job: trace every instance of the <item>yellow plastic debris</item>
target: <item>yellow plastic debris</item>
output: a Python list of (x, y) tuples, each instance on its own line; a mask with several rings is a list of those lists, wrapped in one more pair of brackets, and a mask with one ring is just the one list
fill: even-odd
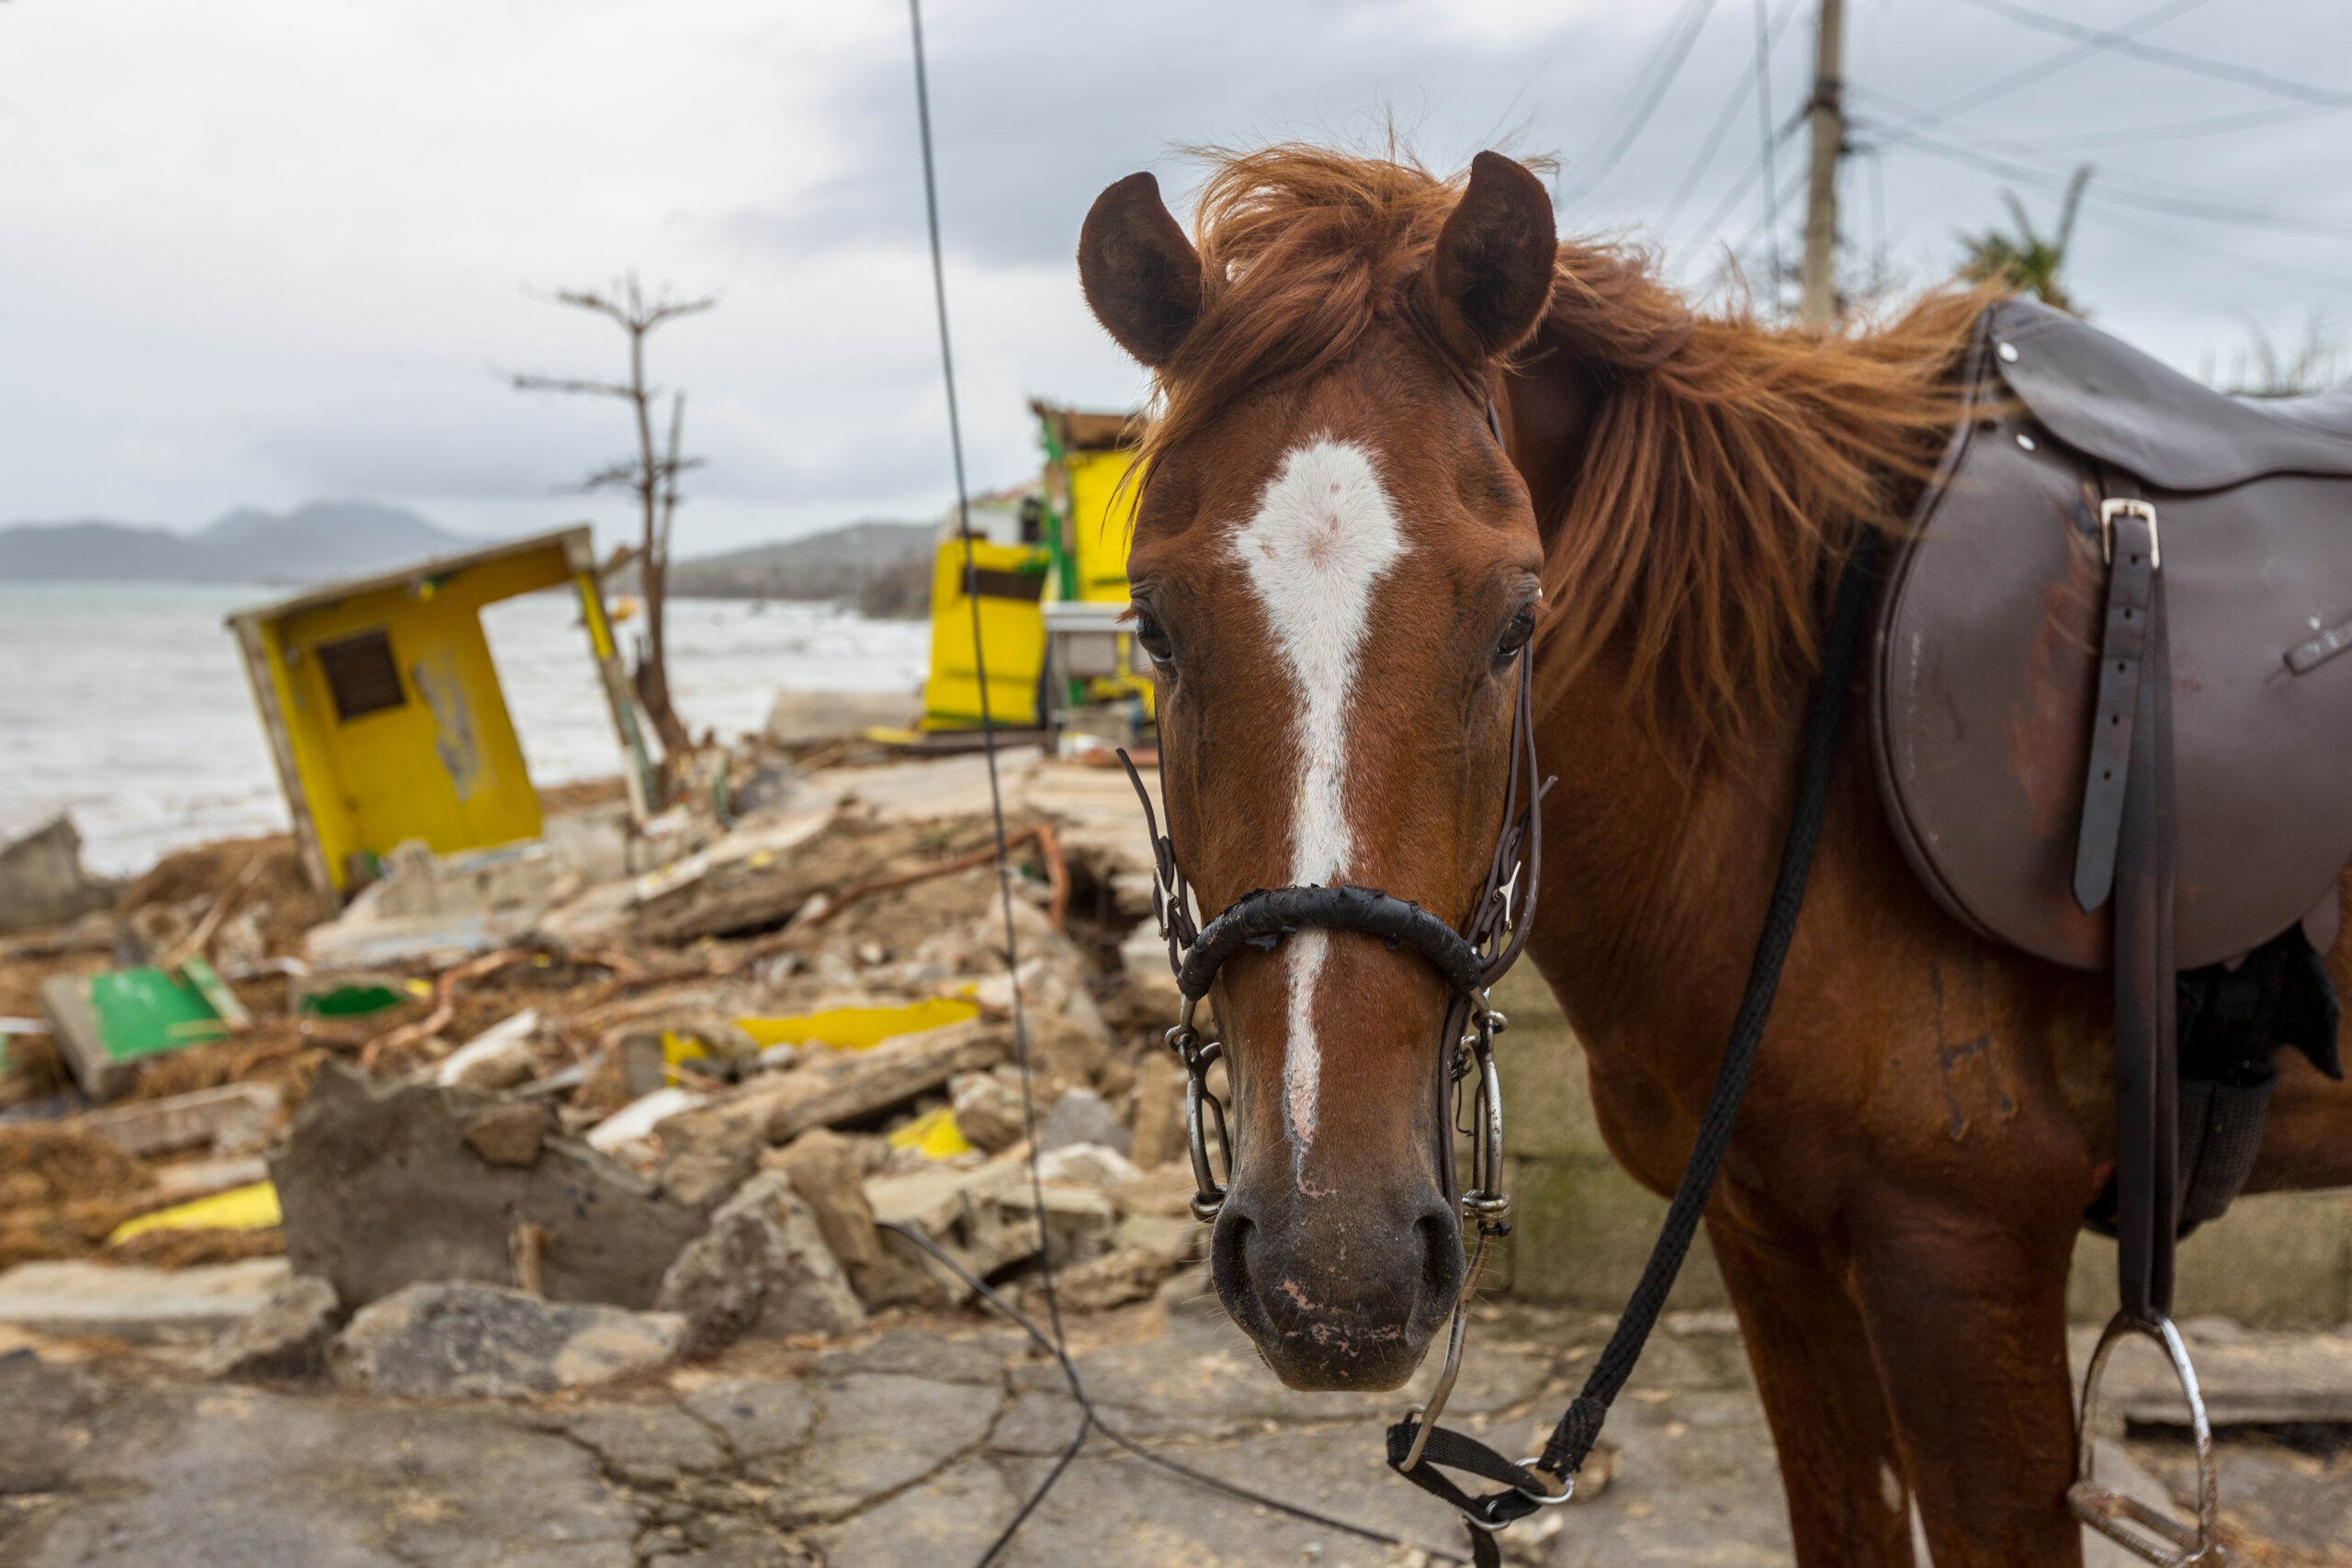
[(888, 1140), (893, 1147), (914, 1148), (930, 1159), (942, 1160), (970, 1152), (973, 1147), (965, 1137), (954, 1119), (952, 1108), (942, 1106), (914, 1119), (888, 1134)]
[(176, 1229), (252, 1231), (267, 1229), (283, 1224), (278, 1198), (273, 1183), (261, 1181), (151, 1213), (123, 1223), (107, 1237), (110, 1246), (153, 1231)]
[(664, 1084), (675, 1087), (683, 1082), (677, 1065), (687, 1059), (707, 1058), (710, 1054), (705, 1042), (691, 1034), (682, 1035), (673, 1031), (665, 1030), (661, 1036), (664, 1066)]
[(865, 1050), (888, 1038), (962, 1022), (980, 1015), (978, 1003), (960, 998), (940, 998), (898, 1007), (839, 1008), (808, 1014), (763, 1018), (745, 1017), (736, 1021), (763, 1048), (780, 1043), (801, 1045), (815, 1043), (848, 1050)]

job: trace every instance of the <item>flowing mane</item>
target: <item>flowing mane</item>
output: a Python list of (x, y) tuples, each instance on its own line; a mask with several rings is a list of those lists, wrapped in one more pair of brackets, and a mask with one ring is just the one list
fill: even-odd
[[(1696, 754), (1735, 746), (1777, 715), (1791, 672), (1811, 667), (1826, 565), (1862, 527), (1894, 527), (1960, 413), (1951, 370), (1989, 295), (1985, 290), (1934, 289), (1886, 321), (1817, 338), (1761, 324), (1745, 307), (1703, 316), (1657, 277), (1650, 257), (1627, 247), (1562, 243), (1545, 324), (1519, 357), (1522, 371), (1559, 355), (1600, 388), (1578, 475), (1547, 517), (1545, 667), (1552, 688), (1607, 652), (1623, 660), (1626, 695), (1657, 730)], [(1376, 323), (1392, 321), (1425, 333), (1408, 285), (1420, 273), (1462, 189), (1406, 157), (1374, 158), (1289, 143), (1245, 152), (1213, 151), (1193, 224), (1204, 277), (1199, 322), (1157, 380), (1142, 465), (1188, 438), (1240, 399), (1310, 379), (1342, 360)]]

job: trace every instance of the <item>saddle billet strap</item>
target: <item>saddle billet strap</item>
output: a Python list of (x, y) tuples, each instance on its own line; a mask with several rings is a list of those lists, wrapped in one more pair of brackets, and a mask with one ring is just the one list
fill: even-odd
[[(2109, 558), (2095, 716), (2079, 825), (2073, 887), (2076, 903), (2087, 913), (2104, 905), (2112, 891), (2126, 791), (2132, 778), (2141, 697), (2148, 660), (2152, 601), (2156, 581), (2153, 524), (2120, 506), (2101, 518), (2102, 548)], [(2126, 540), (2138, 540), (2141, 548), (2126, 549)], [(2109, 498), (2129, 502), (2137, 496)]]
[[(2174, 818), (2169, 658), (2156, 520), (2142, 501), (2137, 507), (2113, 508), (2108, 643), (2102, 649), (2102, 687), (2112, 666), (2126, 661), (2139, 665), (2131, 721), (2119, 727), (2103, 705), (2097, 718), (2101, 734), (2128, 727), (2132, 737), (2113, 835), (2113, 958), (2119, 1280), (2122, 1310), (2143, 1322), (2170, 1314), (2177, 1195), (2178, 1130), (2173, 863)], [(2111, 478), (2108, 488), (2137, 502), (2137, 487)], [(2119, 611), (2142, 604), (2135, 627)], [(2096, 825), (2086, 821), (2083, 840), (2088, 844)]]

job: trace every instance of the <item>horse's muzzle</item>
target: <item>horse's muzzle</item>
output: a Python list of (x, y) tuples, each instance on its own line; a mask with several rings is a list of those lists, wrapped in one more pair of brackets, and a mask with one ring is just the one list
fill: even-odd
[(1260, 1218), (1246, 1189), (1236, 1189), (1217, 1219), (1211, 1245), (1212, 1277), (1222, 1303), (1284, 1385), (1300, 1390), (1385, 1390), (1398, 1387), (1411, 1375), (1451, 1312), (1464, 1285), (1464, 1267), (1459, 1219), (1432, 1185), (1417, 1203), (1404, 1202), (1384, 1213), (1380, 1205), (1359, 1201), (1304, 1202), (1293, 1197), (1286, 1213)]

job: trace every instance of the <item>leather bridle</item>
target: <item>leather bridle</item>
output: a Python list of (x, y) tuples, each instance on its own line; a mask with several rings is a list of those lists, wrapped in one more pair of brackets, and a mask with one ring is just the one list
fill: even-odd
[[(1415, 1407), (1426, 1433), (1444, 1402), (1458, 1369), (1467, 1303), (1493, 1241), (1509, 1233), (1509, 1197), (1502, 1190), (1503, 1127), (1499, 1077), (1491, 1046), (1509, 1021), (1490, 1005), (1489, 989), (1518, 959), (1532, 926), (1541, 870), (1541, 798), (1553, 781), (1541, 776), (1532, 728), (1532, 640), (1520, 649), (1503, 814), (1484, 884), (1464, 925), (1458, 930), (1417, 904), (1376, 889), (1351, 885), (1252, 890), (1197, 928), (1191, 912), (1190, 890), (1170, 836), (1161, 832), (1148, 791), (1125, 750), (1118, 752), (1142, 803), (1155, 858), (1153, 908), (1182, 1001), (1180, 1019), (1165, 1036), (1187, 1072), (1187, 1137), (1196, 1186), (1191, 1212), (1204, 1224), (1216, 1219), (1230, 1186), (1233, 1149), (1225, 1107), (1206, 1084), (1208, 1070), (1223, 1056), (1223, 1042), (1202, 1043), (1195, 1011), (1227, 959), (1246, 947), (1266, 952), (1303, 928), (1360, 931), (1421, 953), (1452, 988), (1433, 1075), (1439, 1112), (1438, 1170), (1448, 1201), (1478, 1227), (1478, 1242), (1453, 1316), (1445, 1369), (1428, 1408)], [(1461, 1187), (1455, 1161), (1453, 1094), (1474, 1074), (1471, 1185)]]

